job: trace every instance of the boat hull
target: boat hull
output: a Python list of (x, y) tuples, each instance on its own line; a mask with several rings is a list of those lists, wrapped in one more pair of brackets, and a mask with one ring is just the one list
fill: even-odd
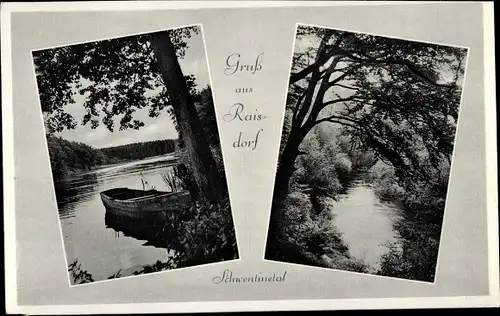
[[(108, 190), (100, 193), (101, 199), (107, 211), (111, 212), (117, 215), (132, 217), (145, 217), (143, 216), (165, 217), (172, 213), (180, 210), (191, 202), (191, 198), (189, 192), (185, 191), (181, 192), (173, 192), (171, 193), (155, 191), (149, 191), (147, 196), (128, 199), (122, 199), (112, 194), (112, 190)], [(142, 192), (138, 190), (129, 190), (132, 194)]]

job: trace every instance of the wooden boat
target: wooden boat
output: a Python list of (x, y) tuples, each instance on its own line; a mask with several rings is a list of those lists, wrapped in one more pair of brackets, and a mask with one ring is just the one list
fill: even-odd
[(101, 198), (106, 210), (114, 213), (118, 215), (124, 215), (132, 217), (137, 217), (161, 215), (168, 215), (169, 213), (177, 211), (191, 202), (191, 198), (188, 191), (176, 192), (165, 192), (153, 190), (137, 190), (126, 188), (114, 188), (100, 193)]

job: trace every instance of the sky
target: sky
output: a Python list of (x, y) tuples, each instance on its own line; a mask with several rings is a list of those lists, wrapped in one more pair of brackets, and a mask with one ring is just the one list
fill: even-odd
[[(89, 124), (85, 126), (79, 124), (75, 129), (69, 130), (65, 130), (55, 135), (70, 141), (82, 142), (97, 148), (117, 146), (131, 143), (167, 139), (174, 139), (178, 137), (175, 127), (168, 113), (164, 110), (157, 118), (150, 118), (148, 114), (148, 107), (135, 112), (134, 119), (138, 119), (145, 123), (145, 126), (138, 130), (127, 129), (121, 132), (116, 126), (114, 132), (110, 132), (102, 123), (95, 129), (91, 129)], [(210, 83), (202, 34), (192, 34), (191, 38), (187, 40), (188, 47), (185, 57), (179, 60), (180, 65), (185, 75), (191, 74), (195, 76), (199, 88), (203, 88)], [(80, 123), (86, 110), (83, 109), (84, 97), (77, 94), (75, 96), (75, 103), (66, 106), (66, 112), (71, 114)]]

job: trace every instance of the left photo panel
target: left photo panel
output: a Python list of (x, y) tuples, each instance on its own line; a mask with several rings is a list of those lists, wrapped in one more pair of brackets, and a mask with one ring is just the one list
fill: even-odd
[(239, 259), (237, 243), (227, 185), (201, 25), (192, 25), (168, 30), (36, 50), (32, 55), (51, 168), (58, 214), (70, 286)]

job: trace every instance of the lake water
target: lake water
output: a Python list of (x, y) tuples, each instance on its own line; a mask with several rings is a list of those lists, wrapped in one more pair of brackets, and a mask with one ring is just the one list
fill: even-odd
[(342, 235), (342, 239), (348, 247), (350, 255), (368, 265), (370, 270), (378, 270), (381, 256), (389, 251), (388, 244), (394, 242), (398, 242), (398, 233), (394, 230), (393, 225), (394, 221), (400, 217), (400, 211), (396, 206), (391, 203), (382, 202), (376, 195), (371, 185), (361, 180), (355, 180), (345, 194), (340, 196), (338, 202), (332, 202), (330, 208), (334, 216), (333, 223)]
[(100, 197), (100, 192), (111, 188), (124, 187), (143, 190), (143, 179), (146, 183), (146, 188), (154, 188), (161, 191), (169, 191), (161, 178), (161, 174), (171, 172), (172, 168), (175, 163), (175, 156), (167, 155), (137, 161), (107, 166), (91, 171), (72, 175), (70, 179), (56, 183), (56, 193), (62, 232), (68, 265), (77, 259), (81, 265), (81, 269), (90, 273), (95, 281), (103, 280), (120, 271), (122, 277), (129, 275), (147, 265), (154, 264), (157, 260), (164, 261), (174, 252), (153, 241), (149, 238), (153, 232), (151, 227), (142, 227), (136, 223), (128, 223), (107, 214)]

